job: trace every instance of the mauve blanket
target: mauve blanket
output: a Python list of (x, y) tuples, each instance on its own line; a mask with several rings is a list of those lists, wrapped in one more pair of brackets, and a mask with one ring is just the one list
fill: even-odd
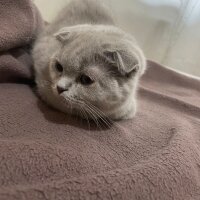
[(32, 74), (30, 69), (31, 65), (31, 59), (29, 54), (30, 44), (33, 42), (43, 25), (40, 15), (34, 4), (29, 0), (0, 0), (0, 83), (8, 81), (11, 82), (18, 81), (22, 82), (30, 80)]
[(200, 81), (182, 75), (153, 62), (149, 61), (147, 72), (141, 81), (138, 93), (139, 107), (137, 115), (134, 119), (121, 122), (109, 129), (99, 130), (92, 125), (88, 131), (87, 122), (72, 118), (49, 107), (39, 100), (28, 83), (31, 79), (31, 61), (27, 49), (36, 35), (40, 26), (38, 15), (33, 5), (27, 0), (0, 0), (0, 85), (0, 200), (84, 200), (88, 199), (141, 200), (200, 200)]

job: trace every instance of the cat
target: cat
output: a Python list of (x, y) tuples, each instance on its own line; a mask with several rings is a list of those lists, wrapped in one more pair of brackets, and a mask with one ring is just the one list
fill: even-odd
[(145, 56), (132, 35), (125, 32), (117, 26), (114, 19), (107, 8), (99, 0), (73, 0), (60, 12), (54, 21), (45, 28), (36, 41), (32, 52), (34, 63), (35, 78), (38, 92), (40, 96), (46, 103), (63, 112), (85, 118), (91, 118), (96, 119), (105, 117), (114, 120), (132, 119), (135, 116), (137, 108), (136, 96), (137, 93), (138, 81), (145, 71), (146, 67), (146, 61)]

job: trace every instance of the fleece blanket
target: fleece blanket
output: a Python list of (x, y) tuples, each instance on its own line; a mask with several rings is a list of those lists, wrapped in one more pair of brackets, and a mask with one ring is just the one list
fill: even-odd
[(34, 4), (29, 0), (0, 0), (0, 61), (0, 83), (7, 81), (12, 82), (18, 81), (19, 82), (24, 82), (29, 81), (32, 75), (30, 68), (31, 68), (31, 58), (29, 53), (30, 45), (35, 39), (38, 33), (43, 26), (43, 22), (39, 13)]
[(1, 27), (0, 34), (0, 200), (69, 200), (106, 199), (123, 200), (200, 200), (200, 81), (178, 73), (151, 61), (148, 62), (148, 69), (141, 81), (138, 93), (139, 107), (137, 115), (134, 119), (118, 122), (110, 128), (97, 129), (93, 124), (88, 126), (86, 121), (70, 117), (47, 106), (35, 95), (34, 88), (28, 84), (32, 81), (31, 60), (29, 53), (29, 47), (33, 41), (42, 25), (38, 12), (29, 0), (0, 0), (0, 23)]

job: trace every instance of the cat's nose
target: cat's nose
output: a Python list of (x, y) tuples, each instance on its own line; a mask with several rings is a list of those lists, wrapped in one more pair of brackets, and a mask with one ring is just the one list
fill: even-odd
[(63, 93), (63, 92), (67, 91), (67, 89), (60, 86), (57, 86), (57, 90), (59, 94)]

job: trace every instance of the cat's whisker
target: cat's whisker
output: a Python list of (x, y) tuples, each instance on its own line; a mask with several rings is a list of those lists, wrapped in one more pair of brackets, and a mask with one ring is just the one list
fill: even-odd
[(103, 122), (104, 120), (108, 123), (105, 124), (109, 127), (111, 127), (111, 125), (113, 125), (117, 128), (118, 128), (123, 131), (125, 131), (125, 128), (118, 123), (107, 117), (106, 116), (103, 112), (103, 111), (100, 110), (95, 106), (91, 104), (89, 105), (94, 108), (96, 112), (98, 112), (101, 117), (100, 116), (101, 120), (103, 116)]
[(81, 107), (81, 109), (86, 120), (88, 125), (89, 130), (90, 132), (90, 124), (89, 119), (87, 113), (83, 107)]
[(87, 111), (90, 115), (91, 118), (95, 120), (94, 121), (98, 123), (98, 118), (100, 118), (100, 116), (91, 108), (87, 105), (86, 104), (87, 108)]
[(111, 125), (113, 124), (111, 122), (113, 121), (109, 119), (105, 114), (106, 113), (104, 113), (95, 106), (91, 104), (90, 103), (90, 108), (91, 106), (94, 110), (95, 111), (108, 123)]
[(73, 108), (72, 107), (72, 103), (70, 101), (70, 113), (72, 113)]
[(99, 112), (95, 106), (94, 108), (92, 104), (89, 104), (91, 105), (86, 104), (87, 107), (98, 116), (98, 118), (102, 120), (102, 123), (103, 121), (105, 125), (109, 127), (107, 128), (110, 128), (112, 124), (106, 119), (104, 114), (102, 115), (103, 114)]
[(88, 113), (99, 129), (102, 130), (101, 126), (98, 121), (98, 117), (90, 110), (86, 107), (85, 109), (87, 113), (88, 111)]
[(82, 109), (80, 111), (81, 120), (80, 118), (81, 122), (82, 125), (83, 123), (83, 121), (84, 117)]

